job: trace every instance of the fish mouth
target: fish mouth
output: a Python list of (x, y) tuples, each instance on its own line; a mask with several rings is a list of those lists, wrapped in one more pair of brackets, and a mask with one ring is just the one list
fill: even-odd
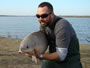
[(19, 50), (18, 53), (20, 54), (25, 53), (23, 51)]
[(34, 51), (25, 49), (23, 50), (19, 50), (18, 52), (19, 54), (28, 53), (34, 53), (32, 52)]

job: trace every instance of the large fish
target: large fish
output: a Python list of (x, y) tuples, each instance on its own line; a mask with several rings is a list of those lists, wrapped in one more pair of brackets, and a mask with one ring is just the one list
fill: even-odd
[(41, 53), (39, 54), (43, 54), (46, 50), (48, 46), (48, 43), (46, 37), (44, 33), (40, 31), (36, 32), (34, 32), (24, 38), (24, 40), (22, 40), (19, 48), (19, 53), (25, 53), (29, 52), (33, 54), (32, 58), (32, 62), (33, 60), (36, 64), (37, 62), (37, 58), (35, 57), (33, 49), (35, 48)]

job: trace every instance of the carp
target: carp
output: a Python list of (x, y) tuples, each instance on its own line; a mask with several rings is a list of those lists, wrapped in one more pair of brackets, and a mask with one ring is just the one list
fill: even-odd
[(17, 52), (22, 53), (28, 53), (26, 52), (30, 53), (28, 52), (32, 53), (33, 57), (32, 55), (32, 62), (33, 60), (36, 64), (37, 63), (37, 59), (34, 53), (34, 48), (35, 48), (41, 53), (39, 54), (44, 54), (48, 46), (48, 42), (45, 34), (43, 33), (45, 32), (39, 31), (38, 32), (34, 32), (25, 37), (21, 42), (19, 49), (19, 51)]

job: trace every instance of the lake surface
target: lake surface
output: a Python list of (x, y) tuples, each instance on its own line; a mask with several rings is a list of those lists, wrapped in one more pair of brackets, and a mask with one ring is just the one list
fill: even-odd
[[(38, 22), (36, 17), (0, 17), (0, 36), (8, 37), (13, 38), (23, 39), (24, 37), (32, 32), (38, 31), (39, 30), (39, 26), (40, 26)], [(90, 18), (79, 18), (65, 17), (65, 19), (66, 19), (71, 23), (75, 30), (79, 39), (81, 45), (82, 44), (86, 44), (90, 45)]]

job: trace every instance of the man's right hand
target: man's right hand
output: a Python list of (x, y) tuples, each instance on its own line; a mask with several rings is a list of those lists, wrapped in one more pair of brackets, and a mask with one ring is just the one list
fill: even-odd
[(31, 58), (32, 58), (32, 55), (34, 54), (29, 53), (25, 53), (25, 56), (27, 56)]

